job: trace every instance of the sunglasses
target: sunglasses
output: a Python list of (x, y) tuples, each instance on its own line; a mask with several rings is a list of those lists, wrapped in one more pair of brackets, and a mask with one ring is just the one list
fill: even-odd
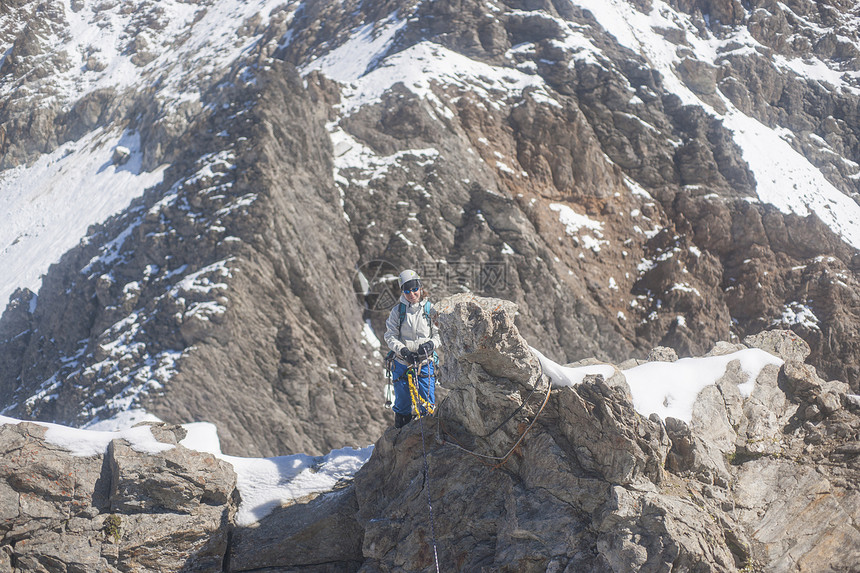
[(413, 288), (408, 290), (404, 288), (402, 292), (406, 294), (411, 294), (416, 292), (420, 290), (420, 287), (415, 287)]

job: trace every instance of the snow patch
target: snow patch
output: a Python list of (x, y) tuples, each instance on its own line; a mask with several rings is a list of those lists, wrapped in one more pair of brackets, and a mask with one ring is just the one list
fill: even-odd
[[(551, 210), (559, 213), (559, 220), (564, 225), (567, 234), (578, 239), (585, 248), (593, 250), (595, 252), (599, 252), (602, 245), (609, 245), (608, 241), (603, 239), (603, 223), (592, 219), (584, 215), (577, 213), (570, 207), (566, 205), (557, 203), (552, 203), (548, 206)], [(581, 229), (586, 229), (592, 231), (594, 237), (590, 235), (579, 236)]]
[[(140, 136), (135, 132), (118, 132), (96, 129), (75, 142), (66, 143), (53, 152), (40, 157), (29, 167), (21, 166), (0, 172), (0, 214), (5, 222), (0, 227), (0, 267), (4, 268), (0, 280), (0, 304), (4, 304), (16, 288), (25, 287), (36, 293), (41, 285), (41, 276), (66, 252), (78, 244), (90, 225), (100, 223), (128, 206), (131, 200), (142, 195), (145, 189), (161, 183), (166, 165), (151, 172), (142, 171), (143, 152), (140, 147)], [(128, 161), (120, 166), (112, 164), (112, 152), (119, 144), (131, 150)]]
[[(73, 456), (86, 457), (101, 455), (105, 454), (108, 446), (113, 439), (126, 439), (134, 450), (144, 453), (156, 454), (173, 448), (175, 446), (157, 441), (153, 435), (149, 426), (141, 426), (114, 431), (83, 430), (46, 422), (32, 422), (46, 428), (45, 441), (69, 451)], [(21, 420), (0, 416), (0, 424), (19, 424)]]
[(335, 450), (324, 456), (312, 456), (301, 454), (264, 458), (248, 458), (225, 455), (221, 451), (216, 427), (210, 423), (193, 423), (182, 425), (189, 433), (179, 444), (191, 449), (210, 453), (232, 465), (237, 474), (237, 484), (242, 500), (236, 516), (236, 524), (243, 527), (252, 525), (265, 517), (278, 507), (305, 496), (332, 490), (339, 481), (351, 478), (367, 461), (372, 453), (373, 446), (357, 449), (349, 447)]
[(607, 364), (603, 364), (574, 367), (562, 366), (549, 359), (533, 347), (530, 347), (531, 351), (536, 355), (540, 362), (543, 373), (547, 375), (551, 379), (553, 386), (561, 387), (579, 385), (587, 375), (602, 375), (606, 380), (615, 374), (615, 367)]
[[(631, 391), (634, 409), (646, 418), (654, 412), (664, 419), (670, 416), (684, 421), (689, 424), (692, 420), (693, 405), (702, 389), (716, 383), (726, 372), (729, 363), (738, 359), (742, 370), (748, 377), (747, 381), (737, 386), (743, 398), (748, 398), (753, 392), (758, 375), (766, 365), (782, 365), (782, 360), (760, 349), (746, 349), (737, 352), (721, 356), (680, 359), (674, 362), (650, 362), (628, 369), (623, 372)], [(609, 365), (596, 365), (580, 367), (565, 367), (559, 365), (532, 348), (544, 371), (552, 380), (554, 386), (572, 386), (581, 383), (586, 375), (601, 374), (607, 379), (614, 374), (615, 368)]]

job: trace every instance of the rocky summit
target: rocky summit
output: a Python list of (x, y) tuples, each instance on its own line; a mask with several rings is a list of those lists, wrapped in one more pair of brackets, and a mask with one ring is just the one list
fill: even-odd
[[(791, 331), (776, 330), (747, 338), (743, 343), (717, 345), (695, 364), (728, 356), (716, 381), (697, 395), (689, 421), (638, 413), (634, 373), (642, 368), (682, 365), (670, 348), (655, 348), (650, 361), (632, 359), (616, 366), (587, 360), (560, 368), (583, 373), (580, 384), (561, 385), (557, 366), (533, 352), (515, 324), (518, 306), (508, 301), (462, 294), (441, 300), (436, 316), (443, 338), (444, 368), (440, 377), (445, 396), (434, 416), (416, 420), (401, 429), (390, 428), (378, 439), (369, 461), (353, 477), (322, 493), (293, 499), (252, 524), (237, 524), (236, 507), (243, 502), (231, 464), (182, 446), (184, 428), (160, 424), (141, 426), (159, 444), (145, 453), (122, 437), (114, 438), (103, 453), (78, 458), (53, 443), (44, 426), (27, 422), (0, 426), (0, 447), (3, 451), (0, 571), (295, 571), (441, 571), (544, 572), (714, 571), (821, 572), (853, 571), (860, 563), (858, 445), (860, 402), (845, 383), (820, 379), (806, 362), (810, 347)], [(767, 356), (754, 381), (747, 374), (746, 356)], [(599, 365), (603, 374), (586, 373)]]

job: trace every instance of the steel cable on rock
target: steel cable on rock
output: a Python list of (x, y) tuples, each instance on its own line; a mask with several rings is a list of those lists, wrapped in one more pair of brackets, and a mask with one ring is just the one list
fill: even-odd
[[(444, 429), (441, 416), (439, 426), (440, 432), (446, 436), (451, 438), (452, 442), (449, 442), (443, 438), (443, 443), (447, 443), (452, 446), (480, 459), (483, 463), (483, 459), (498, 461), (495, 465), (486, 464), (495, 469), (502, 467), (522, 442), (526, 435), (534, 425), (548, 402), (551, 392), (551, 379), (547, 375), (547, 386), (546, 395), (534, 418), (521, 434), (517, 440), (504, 456), (492, 456), (478, 453), (463, 446), (449, 433)], [(513, 413), (491, 432), (480, 438), (487, 438), (491, 436), (515, 416), (525, 405), (531, 397), (537, 390), (537, 384), (532, 391)], [(540, 374), (538, 380), (542, 379), (544, 375), (542, 363), (538, 360), (540, 368)], [(437, 411), (441, 411), (440, 407)]]

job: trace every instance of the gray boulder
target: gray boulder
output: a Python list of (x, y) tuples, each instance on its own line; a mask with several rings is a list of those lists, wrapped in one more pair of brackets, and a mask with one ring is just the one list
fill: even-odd
[(142, 453), (120, 438), (112, 441), (105, 455), (76, 456), (46, 439), (46, 427), (27, 422), (0, 425), (0, 452), (4, 461), (0, 469), (0, 571), (93, 571), (116, 572), (220, 571), (228, 541), (229, 525), (236, 508), (236, 476), (230, 466), (208, 454), (196, 452), (177, 444), (176, 427), (155, 426), (155, 434), (174, 446), (159, 454)]
[(788, 330), (769, 330), (745, 337), (743, 342), (746, 346), (761, 349), (771, 353), (781, 358), (788, 363), (803, 363), (810, 354), (811, 350), (809, 344), (802, 338), (792, 331)]
[(278, 508), (253, 527), (238, 527), (233, 530), (228, 558), (229, 571), (296, 570), (305, 572), (322, 571), (355, 572), (365, 560), (362, 552), (364, 533), (356, 518), (358, 507), (355, 488), (351, 485), (319, 496), (310, 496)]

